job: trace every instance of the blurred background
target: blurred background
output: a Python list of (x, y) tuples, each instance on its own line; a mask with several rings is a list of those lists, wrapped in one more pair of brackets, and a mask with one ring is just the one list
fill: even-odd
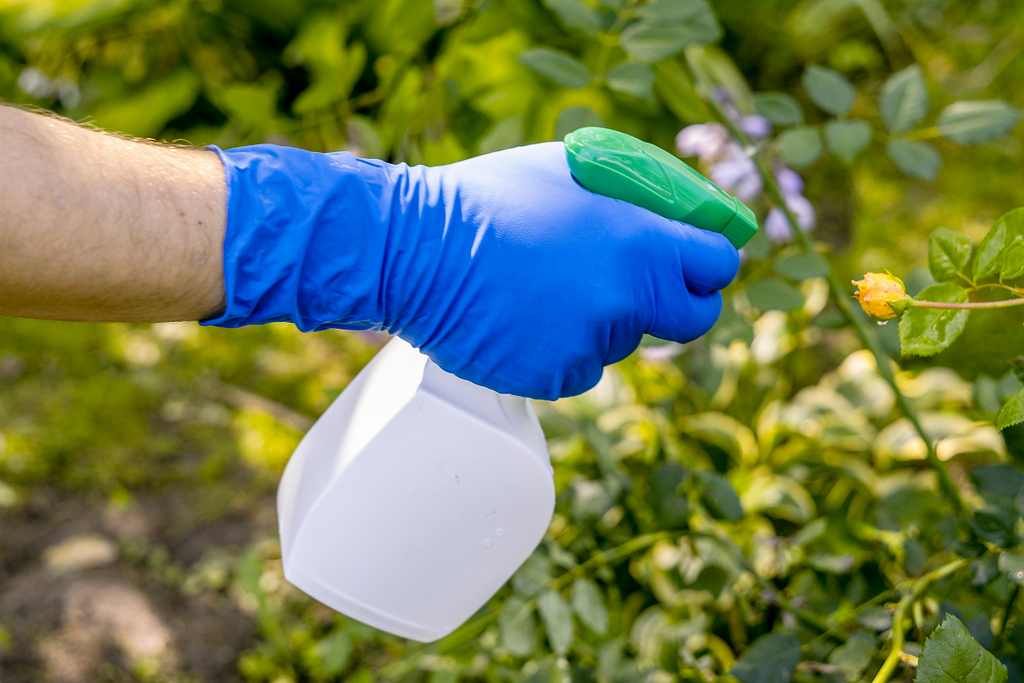
[[(1014, 127), (1024, 104), (1024, 4), (994, 0), (660, 0), (0, 0), (0, 100), (52, 110), (83, 123), (138, 137), (225, 147), (264, 142), (434, 165), (521, 144), (557, 139), (581, 125), (607, 125), (675, 151), (756, 209), (766, 230), (745, 250), (745, 265), (713, 333), (685, 347), (650, 340), (585, 396), (540, 406), (556, 471), (558, 508), (547, 537), (524, 569), (466, 628), (429, 647), (387, 636), (316, 605), (282, 580), (274, 487), (301, 435), (384, 341), (338, 330), (303, 336), (287, 325), (221, 331), (192, 324), (96, 325), (0, 319), (0, 679), (5, 683), (48, 681), (526, 681), (712, 681), (730, 675), (750, 683), (758, 661), (748, 645), (767, 632), (784, 632), (803, 645), (801, 665), (757, 682), (853, 681), (878, 668), (881, 639), (891, 623), (885, 593), (960, 548), (956, 523), (924, 463), (924, 444), (894, 406), (895, 396), (830, 298), (824, 276), (830, 265), (843, 281), (888, 268), (914, 292), (929, 284), (926, 236), (943, 225), (978, 240), (999, 215), (1024, 203), (1024, 151)], [(921, 412), (956, 482), (976, 494), (1012, 495), (1023, 481), (1021, 438), (990, 425), (1004, 398), (1022, 387), (1005, 362), (1022, 348), (1020, 318), (980, 315), (950, 351), (897, 367), (899, 388)], [(1024, 636), (1006, 599), (1011, 581), (990, 568), (923, 604), (910, 640), (920, 642), (944, 611), (958, 614), (1019, 682)], [(822, 259), (801, 258), (788, 224), (748, 161), (752, 150), (765, 155), (793, 212), (818, 243)], [(839, 642), (814, 632), (813, 619), (862, 607)], [(957, 101), (983, 101), (986, 128), (952, 129)], [(750, 139), (741, 144), (713, 125), (710, 97)], [(900, 361), (895, 324), (877, 329), (894, 362)], [(897, 87), (914, 94), (909, 115), (886, 104)]]

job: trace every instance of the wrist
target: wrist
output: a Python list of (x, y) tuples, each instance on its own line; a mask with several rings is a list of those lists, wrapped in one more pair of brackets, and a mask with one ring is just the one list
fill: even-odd
[[(227, 226), (223, 250), (225, 293), (225, 306), (220, 316), (202, 322), (207, 325), (232, 327), (273, 322), (292, 322), (305, 332), (332, 327), (355, 329), (382, 329), (386, 319), (380, 287), (395, 188), (401, 185), (400, 169), (381, 162), (356, 159), (350, 153), (319, 154), (291, 148), (261, 145), (224, 151), (213, 146), (224, 165), (227, 188)], [(330, 260), (309, 256), (330, 253)]]

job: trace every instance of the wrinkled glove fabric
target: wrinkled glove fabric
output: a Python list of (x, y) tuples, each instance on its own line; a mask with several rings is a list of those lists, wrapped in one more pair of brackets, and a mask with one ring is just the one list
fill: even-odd
[(344, 153), (320, 154), (266, 144), (217, 152), (224, 163), (228, 190), (228, 221), (223, 254), (227, 305), (222, 315), (202, 323), (226, 328), (288, 320), (305, 332), (330, 328), (386, 331), (404, 338), (453, 374), (502, 393), (546, 399), (579, 394), (598, 382), (603, 366), (619, 361), (635, 349), (644, 333), (679, 342), (689, 342), (709, 330), (721, 311), (721, 289), (735, 277), (739, 255), (724, 237), (664, 218), (630, 204), (591, 193), (577, 184), (570, 174), (562, 143), (546, 143), (502, 151), (439, 167), (393, 165)]

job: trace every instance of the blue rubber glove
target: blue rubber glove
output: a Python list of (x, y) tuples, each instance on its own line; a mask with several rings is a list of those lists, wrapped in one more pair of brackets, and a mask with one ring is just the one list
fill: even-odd
[(218, 152), (224, 164), (228, 188), (228, 214), (224, 261), (227, 307), (222, 315), (203, 324), (229, 327), (288, 320), (305, 332), (329, 328), (384, 330), (402, 337), (451, 373), (499, 392), (546, 400), (581, 393), (599, 381), (603, 367), (630, 355), (644, 334), (685, 343), (709, 331), (721, 311), (720, 292), (736, 275), (739, 254), (724, 237), (660, 217), (644, 209), (586, 191), (571, 178), (563, 143), (546, 143), (507, 150), (440, 167), (412, 167), (356, 158), (347, 153), (319, 154), (269, 144)]

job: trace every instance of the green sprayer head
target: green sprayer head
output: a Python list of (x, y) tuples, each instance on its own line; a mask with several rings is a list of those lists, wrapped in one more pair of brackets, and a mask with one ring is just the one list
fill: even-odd
[(723, 191), (678, 158), (656, 146), (620, 132), (598, 127), (584, 127), (569, 133), (564, 139), (570, 170), (579, 183), (592, 192), (625, 201), (652, 211), (664, 217), (722, 234), (737, 248), (742, 247), (759, 230), (754, 213), (741, 202)]

